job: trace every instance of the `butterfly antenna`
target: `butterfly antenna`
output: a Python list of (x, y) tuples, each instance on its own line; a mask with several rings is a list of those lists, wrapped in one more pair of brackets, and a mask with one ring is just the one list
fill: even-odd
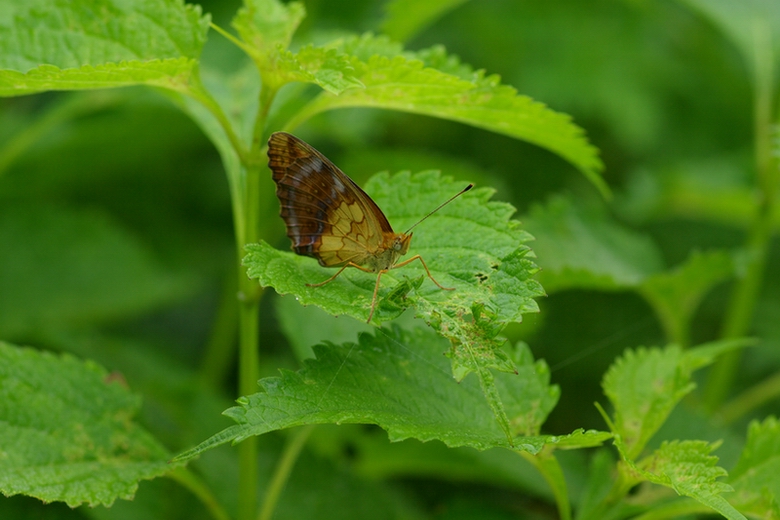
[(411, 230), (435, 213), (458, 197), (464, 193), (468, 191), (474, 186), (473, 183), (471, 183), (459, 192), (447, 200), (431, 211), (407, 230), (404, 234), (410, 234)]

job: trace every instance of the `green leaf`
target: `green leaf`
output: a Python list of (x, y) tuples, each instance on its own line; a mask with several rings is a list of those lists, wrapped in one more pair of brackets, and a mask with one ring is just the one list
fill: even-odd
[(709, 454), (718, 446), (704, 441), (666, 441), (653, 454), (642, 461), (636, 468), (651, 482), (672, 488), (680, 495), (690, 497), (720, 513), (727, 518), (735, 520), (746, 520), (744, 516), (723, 498), (719, 494), (732, 491), (732, 487), (715, 479), (726, 475), (726, 471), (717, 465), (718, 458)]
[(603, 209), (579, 207), (566, 198), (554, 197), (545, 205), (535, 205), (523, 220), (526, 227), (535, 237), (534, 250), (541, 269), (539, 280), (548, 291), (578, 288), (605, 290), (636, 290), (652, 305), (667, 333), (668, 337), (682, 345), (688, 344), (687, 332), (693, 315), (706, 292), (733, 273), (734, 267), (730, 255), (721, 251), (702, 253), (695, 252), (685, 263), (669, 271), (663, 271), (660, 251), (649, 238), (628, 230), (609, 220)]
[(52, 209), (44, 206), (5, 204), (0, 210), (0, 243), (3, 250), (14, 253), (0, 255), (0, 335), (8, 337), (34, 334), (64, 326), (81, 325), (144, 311), (181, 297), (193, 289), (193, 280), (166, 271), (143, 244), (104, 215), (93, 210)]
[(246, 0), (234, 19), (233, 24), (245, 44), (243, 47), (256, 62), (267, 63), (279, 51), (284, 51), (289, 45), (293, 35), (306, 14), (304, 6), (301, 2), (291, 2), (286, 4), (276, 0)]
[[(412, 439), (395, 443), (388, 443), (385, 432), (367, 432), (362, 429), (353, 433), (345, 427), (339, 427), (337, 431), (327, 438), (328, 443), (322, 450), (345, 449), (348, 445), (354, 455), (352, 467), (360, 474), (375, 480), (385, 480), (410, 476), (443, 481), (464, 481), (522, 489), (527, 494), (548, 498), (552, 496), (546, 483), (540, 480), (538, 471), (523, 458), (509, 457), (505, 450), (491, 450), (479, 451), (469, 448), (448, 448), (442, 443), (423, 443)], [(322, 431), (325, 427), (319, 427), (318, 432)]]
[(614, 406), (614, 433), (620, 436), (624, 456), (629, 460), (635, 459), (667, 418), (678, 402), (695, 387), (690, 377), (693, 371), (713, 362), (719, 354), (743, 346), (746, 340), (716, 342), (684, 351), (673, 345), (662, 350), (657, 348), (629, 350), (612, 365), (604, 377), (602, 385), (607, 396)]
[(680, 218), (684, 220), (706, 221), (731, 228), (749, 228), (757, 217), (754, 188), (745, 171), (745, 159), (740, 156), (735, 158), (734, 154), (723, 153), (706, 159), (690, 160), (652, 174), (638, 174), (627, 188), (623, 198), (618, 201), (621, 215), (635, 222)]
[(95, 66), (85, 65), (77, 68), (63, 69), (49, 65), (41, 65), (24, 74), (14, 71), (0, 70), (0, 96), (17, 96), (53, 90), (81, 90), (118, 87), (142, 84), (177, 90), (181, 90), (190, 81), (196, 62), (186, 58), (164, 60), (138, 61), (130, 61), (118, 63), (109, 63)]
[(614, 436), (609, 432), (604, 432), (596, 430), (585, 430), (580, 428), (567, 435), (551, 436), (546, 440), (550, 448), (563, 449), (575, 449), (590, 448), (599, 446), (605, 441)]
[(298, 2), (282, 3), (276, 0), (253, 0), (240, 10), (233, 22), (243, 41), (235, 41), (252, 59), (260, 71), (264, 84), (273, 89), (277, 89), (286, 83), (295, 82), (314, 83), (327, 91), (337, 95), (347, 89), (363, 87), (362, 83), (354, 77), (354, 72), (348, 56), (333, 48), (305, 46), (295, 53), (287, 50), (291, 39), (298, 26), (305, 16), (305, 10), (302, 4)]
[(650, 275), (662, 269), (661, 253), (650, 239), (621, 227), (609, 220), (602, 209), (578, 207), (565, 197), (553, 197), (544, 205), (534, 205), (523, 221), (525, 226), (535, 237), (534, 249), (541, 267), (540, 281), (547, 291), (575, 288), (607, 290), (619, 290), (637, 287)]
[(462, 63), (458, 57), (447, 53), (445, 47), (441, 45), (435, 45), (431, 47), (414, 51), (404, 49), (402, 44), (385, 36), (368, 33), (360, 35), (353, 35), (335, 40), (328, 45), (328, 47), (338, 49), (346, 55), (364, 62), (369, 61), (372, 57), (379, 56), (390, 58), (402, 57), (408, 60), (420, 61), (427, 67), (470, 81), (480, 76), (480, 72), (475, 71), (470, 65)]
[(664, 422), (673, 408), (683, 396), (690, 392), (694, 387), (687, 374), (680, 370), (681, 360), (683, 353), (679, 347), (671, 346), (663, 350), (657, 349), (647, 349), (629, 350), (613, 364), (605, 375), (602, 385), (607, 396), (615, 407), (614, 418), (615, 433), (620, 435), (626, 449), (626, 458), (633, 459), (637, 457), (650, 438)]
[[(407, 307), (416, 306), (420, 315), (432, 319), (432, 314), (446, 312), (455, 315), (471, 314), (476, 305), (505, 322), (520, 321), (522, 314), (539, 310), (533, 298), (542, 294), (540, 285), (529, 277), (536, 271), (533, 264), (524, 258), (530, 250), (523, 244), (532, 238), (509, 218), (514, 210), (509, 204), (488, 201), (493, 191), (484, 187), (470, 191), (429, 218), (416, 229), (408, 255), (421, 254), (436, 281), (447, 287), (454, 287), (456, 291), (443, 291), (427, 279), (422, 264), (415, 262), (383, 275), (374, 321), (382, 322), (395, 318)], [(280, 294), (294, 294), (303, 305), (316, 304), (332, 314), (346, 314), (364, 321), (368, 315), (377, 275), (350, 268), (332, 282), (320, 287), (306, 287), (307, 283), (322, 282), (333, 274), (333, 270), (320, 267), (314, 259), (276, 250), (262, 243), (247, 246), (248, 253), (244, 261), (250, 277), (258, 279), (261, 285), (274, 287)], [(365, 189), (384, 212), (396, 230), (405, 230), (447, 198), (462, 189), (463, 185), (432, 170), (412, 175), (405, 171), (395, 175), (378, 174), (366, 183)], [(423, 277), (422, 284), (413, 289)]]
[(469, 81), (475, 77), (475, 71), (469, 66), (461, 63), (457, 57), (448, 55), (442, 46), (438, 46), (414, 52), (405, 50), (400, 44), (386, 37), (365, 34), (358, 36), (351, 36), (335, 40), (322, 47), (308, 45), (296, 52), (276, 50), (272, 63), (260, 65), (267, 67), (267, 80), (277, 86), (286, 83), (295, 81), (315, 84), (333, 95), (339, 95), (349, 89), (366, 87), (356, 76), (358, 72), (353, 65), (354, 59), (367, 62), (372, 56), (397, 57), (420, 61), (427, 66)]
[(670, 271), (654, 274), (643, 281), (639, 288), (639, 292), (653, 307), (669, 337), (682, 344), (687, 344), (687, 330), (694, 313), (705, 294), (717, 284), (728, 278), (734, 271), (734, 263), (730, 255), (722, 251), (712, 251), (705, 253), (695, 252), (681, 265)]
[(334, 49), (327, 49), (310, 45), (303, 48), (294, 54), (289, 52), (282, 54), (276, 64), (276, 74), (280, 82), (306, 82), (316, 84), (331, 94), (338, 95), (348, 89), (357, 88), (362, 88), (363, 84), (353, 76), (355, 72), (347, 56)]
[(753, 515), (757, 518), (780, 518), (780, 422), (774, 417), (769, 417), (762, 422), (754, 421), (749, 425), (747, 440), (740, 458), (735, 467), (731, 470), (728, 480), (735, 492), (731, 501), (745, 513)]
[[(540, 285), (530, 277), (537, 271), (535, 265), (526, 257), (531, 250), (523, 244), (531, 238), (510, 217), (514, 210), (509, 204), (488, 201), (493, 191), (483, 188), (470, 191), (429, 218), (416, 231), (409, 255), (420, 254), (436, 280), (445, 287), (454, 287), (455, 291), (443, 291), (427, 279), (424, 268), (416, 262), (382, 275), (383, 288), (394, 282), (388, 290), (380, 289), (373, 321), (382, 322), (399, 316), (406, 307), (414, 306), (416, 314), (453, 342), (450, 354), (453, 374), (459, 381), (473, 371), (477, 374), (486, 397), (509, 438), (512, 430), (505, 415), (489, 368), (513, 373), (515, 367), (501, 348), (504, 340), (497, 336), (506, 323), (520, 320), (523, 314), (539, 310), (533, 297), (543, 294)], [(245, 261), (248, 275), (281, 294), (294, 294), (302, 305), (315, 304), (333, 314), (346, 314), (362, 320), (368, 317), (377, 275), (350, 268), (333, 281), (321, 287), (306, 286), (327, 280), (332, 270), (323, 269), (312, 259), (276, 250), (264, 243), (247, 245)], [(366, 190), (386, 213), (396, 229), (407, 229), (433, 208), (461, 189), (463, 185), (430, 171), (412, 175), (406, 172), (391, 177), (385, 174), (376, 175), (366, 185)]]
[(133, 2), (98, 0), (93, 2), (60, 0), (53, 2), (40, 0), (25, 2), (2, 0), (0, 5), (5, 15), (0, 27), (0, 96), (14, 96), (49, 90), (89, 89), (144, 84), (182, 91), (190, 81), (206, 38), (209, 22), (208, 16), (201, 17), (200, 8), (182, 1), (140, 0)]
[[(485, 76), (481, 70), (466, 77), (428, 67), (423, 61), (403, 56), (372, 55), (365, 60), (353, 55), (351, 61), (355, 80), (360, 81), (365, 88), (353, 88), (336, 95), (324, 91), (308, 105), (286, 126), (289, 130), (316, 114), (336, 108), (357, 107), (382, 108), (432, 116), (460, 122), (528, 141), (556, 153), (574, 165), (606, 195), (609, 191), (600, 174), (603, 167), (596, 150), (585, 138), (581, 128), (572, 123), (570, 116), (552, 111), (544, 105), (526, 96), (518, 95), (514, 88), (501, 84), (498, 76)], [(358, 39), (342, 42), (347, 48)]]
[[(383, 433), (366, 434), (365, 430), (359, 430), (359, 434), (342, 433), (329, 435), (326, 450), (343, 449), (348, 446), (355, 450), (354, 467), (362, 474), (374, 479), (385, 479), (412, 474), (442, 480), (465, 479), (471, 482), (487, 483), (519, 488), (536, 496), (551, 497), (551, 490), (540, 478), (532, 463), (533, 456), (521, 459), (508, 457), (505, 450), (478, 451), (468, 448), (447, 448), (443, 443), (423, 443), (413, 440), (394, 443), (388, 443)], [(567, 449), (567, 441), (576, 438), (584, 442), (581, 447), (597, 446), (612, 436), (607, 432), (577, 430), (570, 435), (547, 438), (546, 450)], [(568, 470), (578, 471), (579, 457), (575, 456), (561, 460)]]
[(161, 445), (132, 420), (140, 406), (140, 399), (131, 393), (115, 378), (93, 363), (80, 361), (69, 355), (58, 356), (0, 342), (0, 480), (0, 491), (7, 496), (26, 494), (47, 502), (62, 501), (72, 507), (82, 504), (110, 506), (117, 498), (132, 499), (139, 481), (163, 475), (175, 467), (168, 464), (169, 455)]
[(386, 16), (382, 26), (383, 31), (392, 38), (399, 41), (406, 41), (424, 28), (449, 11), (454, 9), (467, 0), (430, 0), (423, 2), (412, 0), (389, 0), (385, 6)]
[[(448, 347), (447, 341), (422, 328), (407, 332), (397, 327), (391, 330), (378, 329), (376, 336), (362, 334), (358, 344), (350, 343), (342, 345), (324, 344), (315, 347), (316, 360), (305, 360), (303, 369), (299, 372), (281, 371), (281, 377), (261, 379), (262, 392), (239, 399), (239, 406), (224, 412), (238, 423), (177, 458), (184, 460), (223, 443), (240, 441), (250, 436), (304, 424), (343, 423), (377, 424), (387, 431), (392, 442), (414, 437), (423, 441), (438, 439), (450, 446), (469, 446), (479, 449), (510, 446), (473, 378), (458, 383), (450, 376), (446, 359), (442, 354)], [(533, 362), (527, 350), (515, 357), (518, 374), (496, 374), (496, 385), (501, 393), (515, 434), (514, 449), (537, 453), (545, 444), (563, 442), (567, 438), (535, 435), (557, 400), (558, 388), (549, 385), (549, 372), (543, 362)], [(589, 437), (594, 442), (596, 433), (579, 433), (572, 435)]]

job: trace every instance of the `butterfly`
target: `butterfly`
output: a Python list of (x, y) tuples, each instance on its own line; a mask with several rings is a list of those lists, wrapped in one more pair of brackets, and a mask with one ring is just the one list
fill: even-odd
[(419, 259), (431, 281), (443, 290), (455, 290), (443, 286), (434, 279), (421, 255), (417, 255), (398, 263), (399, 258), (407, 253), (412, 237), (411, 229), (458, 196), (472, 188), (472, 184), (439, 206), (404, 233), (396, 233), (379, 207), (359, 186), (322, 154), (301, 139), (282, 131), (271, 134), (268, 143), (269, 166), (276, 184), (276, 193), (281, 205), (280, 214), (286, 225), (286, 231), (295, 253), (316, 258), (320, 265), (327, 267), (341, 267), (335, 274), (323, 282), (305, 285), (312, 287), (320, 287), (334, 280), (349, 266), (367, 272), (377, 274), (368, 320), (370, 322), (375, 310), (381, 277), (391, 269), (399, 268)]

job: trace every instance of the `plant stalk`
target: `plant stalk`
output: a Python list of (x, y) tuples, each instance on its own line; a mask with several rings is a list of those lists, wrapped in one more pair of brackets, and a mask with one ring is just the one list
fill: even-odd
[(217, 312), (204, 352), (203, 359), (199, 372), (199, 376), (203, 383), (210, 387), (215, 388), (219, 386), (233, 370), (235, 352), (234, 347), (238, 338), (238, 302), (236, 297), (237, 291), (235, 270), (231, 269), (224, 281)]
[[(259, 305), (263, 290), (254, 280), (250, 280), (241, 261), (245, 253), (244, 248), (245, 244), (259, 242), (260, 190), (260, 174), (267, 169), (262, 158), (265, 148), (263, 138), (268, 111), (275, 95), (276, 90), (263, 83), (260, 93), (260, 100), (248, 160), (244, 163), (245, 171), (242, 199), (244, 211), (242, 218), (244, 237), (237, 231), (237, 248), (239, 303), (239, 394), (245, 396), (258, 392), (260, 335), (259, 326)], [(256, 436), (251, 436), (239, 445), (239, 481), (238, 520), (253, 520), (257, 513), (257, 486), (258, 482), (257, 441)]]
[(230, 520), (230, 517), (213, 494), (211, 489), (202, 482), (193, 472), (186, 468), (178, 468), (166, 476), (177, 482), (194, 494), (201, 502), (209, 512), (212, 518), (216, 520)]
[[(245, 268), (241, 263), (244, 253), (245, 244), (258, 242), (259, 208), (259, 182), (260, 168), (256, 167), (246, 168), (244, 207), (244, 237), (238, 237), (237, 245), (239, 316), (239, 395), (245, 396), (258, 392), (257, 382), (259, 378), (259, 305), (263, 289), (256, 282), (248, 278)], [(258, 476), (257, 453), (257, 437), (251, 436), (238, 446), (239, 466), (239, 495), (238, 520), (250, 520), (255, 517), (257, 509), (257, 486)]]
[[(754, 110), (755, 156), (758, 192), (757, 209), (745, 248), (747, 260), (742, 277), (737, 280), (727, 311), (721, 335), (722, 339), (732, 339), (749, 334), (758, 297), (763, 284), (770, 240), (772, 236), (775, 201), (779, 181), (778, 160), (772, 156), (772, 124), (774, 81), (773, 53), (770, 28), (765, 20), (755, 25), (754, 82), (755, 99)], [(707, 409), (713, 412), (731, 391), (741, 359), (741, 350), (735, 350), (723, 356), (713, 367), (709, 374), (703, 402)]]
[[(242, 265), (239, 272), (239, 394), (243, 396), (258, 392), (257, 381), (259, 377), (259, 356), (258, 352), (259, 328), (258, 313), (260, 297), (262, 292), (258, 285), (247, 277)], [(258, 479), (257, 440), (256, 436), (251, 436), (238, 446), (239, 468), (238, 520), (250, 520), (255, 517), (257, 506), (257, 485)]]
[(720, 423), (724, 425), (729, 425), (767, 403), (772, 402), (780, 398), (780, 374), (776, 374), (749, 388), (741, 394), (727, 402), (719, 409), (717, 417)]
[(536, 455), (532, 455), (527, 452), (521, 451), (517, 453), (533, 465), (541, 474), (550, 487), (554, 495), (559, 515), (562, 520), (571, 520), (571, 505), (568, 498), (568, 493), (565, 479), (562, 470), (558, 461), (554, 456), (551, 451), (544, 451)]
[(310, 424), (305, 426), (294, 432), (292, 434), (284, 448), (282, 456), (277, 465), (275, 472), (267, 489), (261, 510), (258, 516), (258, 520), (270, 520), (272, 516), (279, 498), (298, 457), (315, 426)]

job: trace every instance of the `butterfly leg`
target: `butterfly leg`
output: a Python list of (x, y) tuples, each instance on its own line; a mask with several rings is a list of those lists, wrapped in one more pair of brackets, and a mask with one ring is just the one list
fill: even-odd
[[(352, 262), (349, 262), (338, 270), (333, 276), (322, 282), (314, 284), (305, 284), (309, 287), (320, 287), (332, 281), (337, 277), (348, 267), (354, 267), (365, 272), (372, 273), (375, 271), (356, 264)], [(375, 309), (378, 292), (380, 284), (381, 275), (388, 270), (381, 270), (378, 274), (373, 294), (371, 308), (367, 322), (370, 323), (372, 317)]]
[(348, 267), (354, 267), (359, 269), (365, 272), (374, 272), (354, 263), (350, 262), (340, 268), (335, 274), (326, 280), (322, 282), (314, 284), (310, 284), (308, 283), (304, 285), (311, 287), (319, 287), (324, 285), (332, 281), (336, 278)]
[[(422, 264), (429, 278), (440, 288), (444, 290), (455, 290), (455, 288), (450, 288), (444, 287), (434, 279), (424, 261), (420, 255), (416, 255), (393, 266), (392, 269), (407, 265), (415, 260), (419, 260)], [(378, 292), (379, 291), (381, 275), (389, 271), (385, 269), (378, 271), (377, 279), (374, 290), (372, 299), (371, 310), (367, 322), (370, 323), (372, 317), (376, 307)]]
[(371, 320), (374, 313), (377, 301), (378, 290), (380, 286), (380, 280), (382, 275), (388, 271), (385, 269), (378, 271), (377, 278), (372, 298), (371, 309), (366, 323), (370, 323)]
[(420, 255), (416, 255), (408, 259), (393, 266), (393, 269), (407, 265), (415, 260), (419, 260), (422, 264), (426, 272), (428, 277), (441, 289), (446, 290), (455, 290), (455, 288), (448, 288), (443, 286), (436, 281), (431, 274), (426, 264)]

